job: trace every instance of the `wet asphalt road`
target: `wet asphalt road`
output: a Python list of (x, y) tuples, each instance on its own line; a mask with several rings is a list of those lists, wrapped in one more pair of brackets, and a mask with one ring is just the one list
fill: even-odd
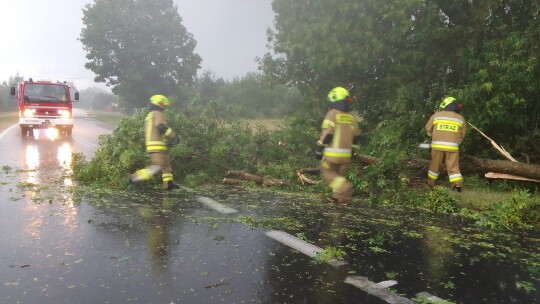
[[(360, 204), (347, 207), (329, 206), (317, 198), (226, 188), (195, 190), (184, 188), (175, 192), (86, 193), (77, 191), (70, 177), (71, 152), (82, 152), (89, 158), (97, 147), (96, 140), (99, 135), (111, 132), (110, 128), (81, 114), (76, 120), (72, 139), (22, 138), (17, 126), (1, 133), (0, 177), (0, 304), (17, 303), (410, 303), (419, 292), (427, 292), (460, 303), (535, 303), (539, 298), (540, 285), (515, 258), (535, 256), (540, 243), (539, 238), (528, 235), (526, 243), (511, 235), (479, 236), (469, 227), (462, 231), (458, 227), (464, 224), (453, 217), (445, 218)], [(346, 250), (345, 264), (315, 263), (309, 251), (330, 247)], [(272, 232), (288, 232), (294, 238), (288, 246), (272, 237)], [(516, 282), (529, 283), (538, 289), (526, 292), (516, 287)], [(485, 252), (518, 252), (510, 257), (496, 256), (495, 260)], [(462, 232), (474, 237), (461, 239)], [(359, 276), (366, 276), (370, 281), (362, 281)]]
[(110, 128), (80, 113), (76, 117), (72, 138), (48, 138), (46, 132), (40, 131), (23, 138), (17, 125), (3, 132), (0, 138), (2, 149), (0, 160), (2, 168), (0, 210), (0, 237), (2, 241), (0, 252), (0, 303), (249, 303), (288, 303), (345, 302), (345, 296), (352, 294), (355, 298), (381, 302), (338, 280), (338, 287), (332, 287), (335, 283), (323, 265), (320, 272), (313, 267), (311, 258), (298, 254), (297, 265), (282, 264), (290, 250), (264, 235), (265, 231), (232, 221), (218, 211), (202, 206), (197, 200), (198, 194), (188, 191), (173, 193), (136, 193), (80, 197), (75, 189), (70, 176), (71, 152), (79, 152), (90, 158), (97, 147), (96, 140), (99, 135), (109, 133)]

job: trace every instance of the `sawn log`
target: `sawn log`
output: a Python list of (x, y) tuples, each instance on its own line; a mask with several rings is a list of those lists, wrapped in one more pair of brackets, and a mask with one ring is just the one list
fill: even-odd
[(260, 185), (268, 187), (269, 186), (279, 185), (280, 186), (286, 185), (290, 185), (290, 181), (286, 180), (271, 178), (266, 178), (262, 176), (242, 171), (230, 170), (226, 173), (226, 177), (222, 180), (224, 184), (239, 184), (245, 181), (252, 181)]

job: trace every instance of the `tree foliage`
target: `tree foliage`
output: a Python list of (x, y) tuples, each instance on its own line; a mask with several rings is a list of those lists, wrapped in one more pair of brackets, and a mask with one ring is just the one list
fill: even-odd
[[(283, 160), (297, 158), (294, 162), (300, 167), (315, 161), (297, 156), (291, 146), (278, 144), (284, 137), (281, 131), (271, 132), (259, 126), (252, 126), (237, 120), (223, 119), (228, 115), (220, 115), (227, 111), (214, 102), (203, 109), (195, 105), (180, 110), (172, 109), (166, 111), (168, 125), (182, 137), (181, 143), (169, 149), (176, 181), (190, 183), (210, 181), (215, 182), (220, 181), (228, 170), (245, 170), (251, 172), (271, 172), (274, 177), (289, 178), (295, 174), (288, 166), (279, 165)], [(111, 135), (102, 135), (99, 139), (100, 147), (91, 160), (86, 160), (82, 154), (76, 154), (73, 166), (74, 175), (77, 180), (91, 184), (114, 188), (127, 187), (127, 175), (149, 164), (149, 157), (145, 151), (143, 126), (146, 110), (123, 120)], [(157, 178), (155, 185), (160, 183)]]
[(101, 110), (105, 110), (114, 109), (114, 105), (118, 103), (119, 100), (117, 96), (101, 88), (95, 87), (90, 87), (85, 89), (80, 92), (81, 100), (77, 102), (76, 106), (81, 108), (85, 108)]
[[(373, 149), (399, 148), (419, 143), (424, 135), (421, 128), (443, 96), (451, 94), (463, 102), (465, 117), (518, 157), (526, 155), (536, 162), (540, 161), (540, 148), (537, 143), (540, 137), (540, 22), (538, 1), (506, 0), (445, 1), (441, 0), (369, 0), (363, 1), (341, 0), (332, 1), (318, 0), (274, 0), (275, 30), (270, 32), (268, 38), (271, 51), (259, 60), (265, 75), (275, 82), (297, 85), (307, 96), (312, 96), (309, 106), (320, 107), (326, 92), (336, 85), (348, 87), (356, 98), (355, 107), (361, 111), (368, 132), (372, 132), (371, 144)], [(490, 145), (480, 137), (472, 135), (464, 144), (465, 152), (477, 154), (489, 154)]]
[(219, 104), (228, 105), (234, 105), (238, 107), (242, 117), (253, 118), (279, 118), (284, 117), (291, 113), (296, 111), (302, 99), (300, 92), (295, 88), (288, 87), (283, 85), (270, 86), (261, 74), (253, 73), (249, 73), (245, 76), (234, 80), (221, 87), (218, 92), (216, 100)]
[(6, 83), (4, 80), (0, 85), (0, 111), (12, 111), (18, 109), (18, 104), (17, 100), (13, 98), (10, 94), (10, 89), (12, 85), (14, 85), (23, 80), (23, 76), (17, 74), (13, 76), (10, 76)]
[(226, 81), (221, 78), (216, 77), (212, 71), (205, 71), (203, 74), (195, 79), (193, 86), (180, 88), (182, 95), (174, 106), (182, 108), (187, 106), (194, 107), (199, 107), (200, 112), (213, 103), (218, 104), (220, 109), (227, 108), (227, 114), (232, 118), (282, 118), (299, 109), (303, 98), (297, 88), (280, 85), (270, 85), (266, 79), (259, 73), (247, 73), (244, 77), (236, 78), (230, 81)]
[(194, 51), (196, 44), (195, 40), (182, 24), (182, 20), (172, 0), (96, 0), (83, 9), (83, 20), (84, 26), (81, 32), (80, 39), (86, 51), (88, 62), (84, 65), (98, 76), (94, 79), (98, 82), (104, 82), (131, 107), (142, 107), (147, 101), (147, 97), (157, 93), (168, 95), (176, 95), (179, 85), (190, 84), (200, 67), (201, 59)]

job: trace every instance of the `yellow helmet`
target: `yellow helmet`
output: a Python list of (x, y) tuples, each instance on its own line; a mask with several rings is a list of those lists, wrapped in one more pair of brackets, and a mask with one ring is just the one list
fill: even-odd
[(170, 105), (170, 102), (168, 98), (163, 95), (153, 95), (150, 99), (150, 103), (160, 107), (163, 108)]
[[(335, 87), (329, 92), (328, 96), (328, 100), (333, 103), (334, 102), (340, 101), (346, 99), (350, 99), (349, 91), (342, 87)], [(350, 101), (352, 100), (347, 100)]]
[(453, 97), (447, 97), (443, 99), (439, 106), (439, 110), (440, 108), (441, 110), (445, 108), (452, 103), (456, 101), (457, 100)]

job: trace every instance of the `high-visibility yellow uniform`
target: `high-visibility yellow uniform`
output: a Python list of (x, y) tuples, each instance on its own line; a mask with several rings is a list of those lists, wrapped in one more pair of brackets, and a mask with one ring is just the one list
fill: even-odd
[(318, 143), (319, 146), (323, 146), (325, 138), (330, 135), (332, 139), (324, 148), (323, 153), (323, 158), (321, 162), (321, 174), (327, 185), (331, 187), (333, 191), (332, 197), (341, 202), (345, 203), (349, 201), (353, 192), (353, 184), (346, 179), (345, 175), (353, 153), (352, 148), (354, 138), (360, 134), (356, 118), (349, 112), (341, 111), (337, 109), (332, 109), (327, 112), (322, 124), (322, 131)]
[(463, 178), (460, 172), (459, 165), (459, 145), (465, 136), (466, 132), (466, 121), (461, 115), (453, 111), (447, 111), (443, 110), (432, 115), (425, 127), (428, 135), (432, 137), (431, 146), (431, 151), (432, 157), (428, 173), (428, 184), (434, 186), (441, 170), (441, 165), (443, 161), (445, 162), (450, 182), (455, 187), (463, 187)]
[(137, 171), (131, 176), (131, 180), (135, 182), (151, 179), (157, 172), (161, 171), (164, 190), (165, 188), (166, 190), (173, 181), (173, 171), (169, 155), (167, 149), (167, 140), (169, 139), (177, 138), (176, 132), (169, 127), (167, 125), (163, 111), (163, 109), (157, 106), (152, 106), (150, 111), (146, 116), (144, 126), (144, 131), (146, 150), (149, 154), (151, 161), (151, 166)]

